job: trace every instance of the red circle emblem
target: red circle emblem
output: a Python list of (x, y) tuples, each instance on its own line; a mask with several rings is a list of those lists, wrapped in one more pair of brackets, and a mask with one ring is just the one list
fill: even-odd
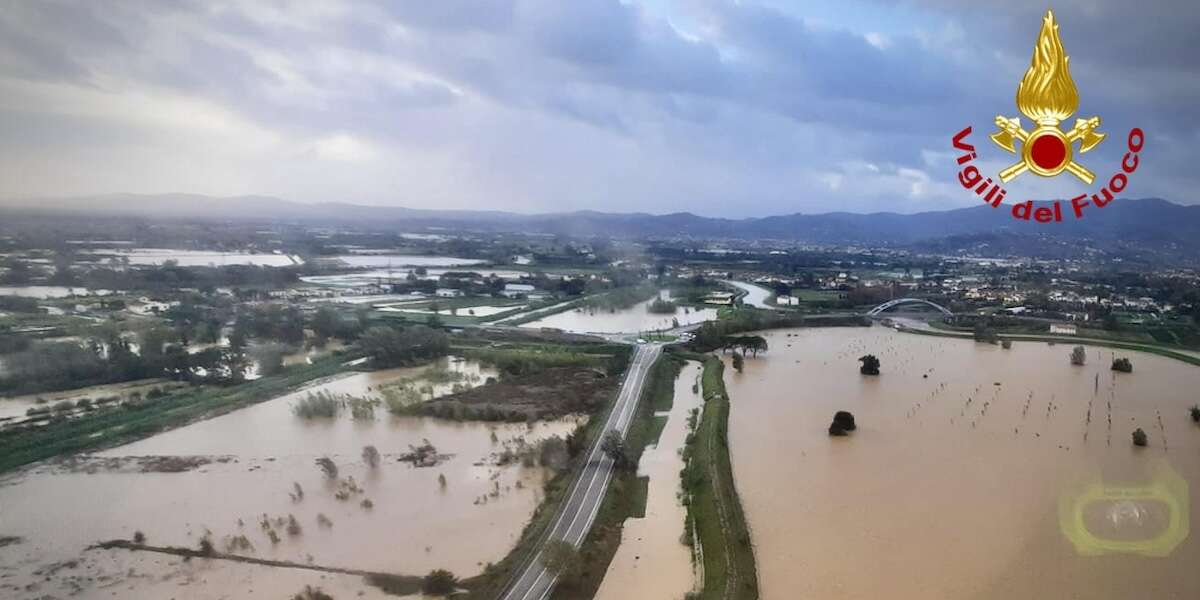
[(1066, 158), (1067, 150), (1062, 140), (1053, 135), (1040, 135), (1031, 142), (1030, 157), (1037, 166), (1046, 170), (1053, 170), (1061, 166)]

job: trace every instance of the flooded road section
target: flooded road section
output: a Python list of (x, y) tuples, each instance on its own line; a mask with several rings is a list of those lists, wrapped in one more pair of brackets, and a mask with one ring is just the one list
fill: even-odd
[(645, 518), (627, 519), (623, 526), (621, 543), (595, 596), (596, 600), (622, 600), (632, 598), (650, 598), (673, 599), (682, 598), (696, 586), (690, 547), (684, 544), (686, 511), (680, 500), (680, 471), (685, 467), (680, 452), (686, 442), (689, 412), (702, 407), (703, 399), (692, 387), (697, 383), (701, 368), (696, 362), (688, 362), (675, 382), (673, 406), (669, 412), (658, 414), (668, 419), (656, 446), (646, 449), (639, 463), (639, 476), (649, 478)]
[[(716, 309), (679, 306), (673, 314), (652, 313), (647, 308), (652, 300), (640, 302), (629, 308), (612, 311), (604, 309), (580, 308), (556, 314), (521, 325), (527, 328), (554, 328), (573, 333), (598, 333), (602, 334), (633, 333), (665, 329), (716, 319), (717, 315)], [(670, 299), (669, 294), (664, 291), (660, 297)]]
[[(1188, 408), (1200, 400), (1200, 368), (1154, 355), (1116, 350), (1133, 361), (1133, 373), (1111, 372), (1112, 349), (1088, 347), (1085, 366), (1070, 365), (1071, 345), (1019, 341), (1010, 349), (970, 341), (928, 337), (876, 327), (766, 331), (770, 352), (745, 361), (744, 374), (725, 369), (732, 408), (729, 434), (735, 479), (751, 526), (764, 599), (1087, 598), (1200, 598), (1200, 543), (1191, 532), (1200, 477), (1200, 428), (1189, 418)], [(846, 437), (830, 437), (826, 430), (837, 410), (852, 411), (858, 429)], [(876, 377), (859, 375), (857, 358), (869, 352), (880, 358), (882, 373)], [(1130, 439), (1136, 427), (1149, 435), (1148, 446), (1135, 449)]]
[[(468, 577), (507, 553), (540, 500), (545, 470), (515, 461), (499, 467), (498, 454), (552, 435), (566, 435), (578, 420), (525, 424), (458, 423), (419, 417), (395, 417), (380, 405), (373, 419), (353, 418), (347, 408), (338, 417), (301, 419), (292, 410), (310, 392), (377, 396), (381, 387), (409, 380), (427, 396), (443, 393), (452, 385), (480, 385), (492, 372), (468, 361), (453, 361), (442, 369), (474, 375), (422, 383), (423, 367), (347, 375), (277, 399), (64, 464), (49, 463), (0, 479), (0, 537), (13, 536), (20, 540), (0, 549), (0, 597), (177, 597), (200, 598), (243, 597), (291, 597), (302, 584), (322, 585), (336, 597), (377, 596), (360, 578), (161, 555), (113, 550), (80, 552), (91, 543), (112, 538), (132, 539), (140, 531), (148, 544), (197, 548), (206, 536), (217, 550), (278, 560), (418, 575), (440, 567)], [(403, 458), (427, 442), (437, 449), (427, 467)], [(182, 467), (133, 457), (182, 457), (196, 462)], [(375, 445), (381, 456), (377, 467), (369, 467), (362, 451), (366, 445)], [(337, 478), (327, 477), (315, 463), (325, 456), (337, 467)]]

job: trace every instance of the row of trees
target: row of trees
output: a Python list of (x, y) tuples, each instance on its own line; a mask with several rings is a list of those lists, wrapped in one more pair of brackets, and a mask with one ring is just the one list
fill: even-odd
[[(83, 341), (54, 341), (34, 342), (27, 349), (7, 355), (5, 377), (0, 380), (0, 390), (18, 392), (34, 392), (58, 390), (98, 384), (121, 382), (154, 377), (168, 377), (176, 380), (233, 383), (243, 381), (252, 361), (243, 349), (214, 347), (191, 353), (182, 343), (172, 340), (170, 330), (156, 328), (145, 331), (136, 343), (113, 330)], [(276, 349), (268, 353), (264, 347), (264, 371), (275, 371), (282, 367), (282, 352)]]

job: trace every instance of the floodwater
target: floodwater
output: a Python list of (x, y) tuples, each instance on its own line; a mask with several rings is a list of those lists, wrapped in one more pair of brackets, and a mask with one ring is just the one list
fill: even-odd
[(696, 587), (691, 548), (684, 544), (686, 511), (680, 500), (680, 471), (685, 467), (680, 452), (684, 445), (688, 431), (688, 415), (691, 410), (702, 408), (703, 400), (699, 393), (692, 391), (702, 369), (697, 363), (689, 362), (675, 382), (673, 407), (666, 415), (668, 420), (657, 445), (646, 450), (639, 463), (639, 476), (649, 478), (645, 518), (627, 520), (623, 526), (621, 543), (595, 596), (597, 600), (620, 600), (635, 598), (679, 599)]
[(69, 390), (0, 398), (0, 425), (4, 426), (25, 421), (28, 409), (39, 407), (52, 407), (57, 403), (67, 400), (74, 402), (87, 398), (93, 401), (118, 395), (123, 400), (127, 399), (133, 394), (143, 395), (156, 388), (169, 388), (180, 384), (163, 379), (148, 379), (116, 384), (105, 384)]
[[(552, 315), (520, 325), (529, 328), (554, 328), (576, 333), (600, 333), (604, 334), (629, 333), (672, 329), (676, 321), (679, 326), (689, 325), (717, 318), (717, 309), (679, 306), (674, 314), (659, 314), (649, 312), (647, 308), (652, 299), (637, 304), (629, 308), (613, 311), (597, 309), (581, 308)], [(669, 299), (669, 295), (665, 290), (661, 297)]]
[(174, 261), (180, 266), (205, 266), (252, 265), (277, 267), (294, 265), (302, 262), (299, 258), (287, 255), (266, 253), (256, 254), (237, 252), (226, 252), (146, 248), (125, 249), (121, 248), (108, 248), (87, 251), (91, 254), (100, 255), (106, 258), (128, 259), (129, 263), (135, 265), (160, 265), (168, 261)]
[(484, 317), (524, 309), (525, 305), (520, 304), (512, 305), (484, 305), (453, 308), (442, 307), (435, 311), (424, 308), (405, 308), (403, 304), (398, 305), (379, 305), (375, 307), (381, 311), (407, 313), (419, 315), (430, 315), (430, 314)]
[(774, 310), (776, 307), (765, 302), (774, 292), (766, 288), (756, 284), (730, 280), (726, 280), (725, 283), (736, 287), (746, 292), (742, 300), (743, 303), (754, 307)]
[[(36, 584), (41, 593), (65, 595), (78, 583), (84, 598), (110, 597), (117, 590), (126, 597), (171, 597), (153, 592), (167, 590), (175, 597), (243, 597), (250, 588), (265, 597), (290, 597), (297, 582), (324, 580), (328, 589), (351, 590), (335, 597), (352, 597), (365, 588), (360, 579), (201, 560), (185, 564), (173, 557), (122, 551), (80, 551), (96, 541), (144, 533), (149, 544), (197, 547), (207, 531), (218, 550), (239, 534), (247, 536), (257, 557), (417, 575), (445, 567), (460, 576), (470, 576), (507, 554), (541, 498), (545, 470), (516, 463), (496, 467), (495, 454), (524, 440), (531, 443), (551, 435), (566, 435), (580, 419), (524, 424), (459, 423), (419, 417), (393, 417), (381, 406), (372, 420), (353, 420), (347, 411), (337, 418), (303, 420), (291, 408), (310, 391), (360, 395), (377, 394), (380, 385), (421, 376), (422, 367), (347, 375), (279, 398), (97, 454), (102, 460), (144, 456), (203, 456), (214, 460), (193, 470), (175, 473), (140, 472), (135, 468), (68, 469), (50, 462), (0, 479), (0, 536), (20, 536), (26, 541), (0, 550), (0, 586)], [(397, 459), (425, 439), (436, 447), (443, 460), (435, 466), (418, 468)], [(303, 530), (295, 536), (276, 526), (281, 541), (273, 544), (259, 522), (264, 512), (272, 519), (294, 515)], [(82, 561), (45, 582), (33, 570), (76, 558)], [(491, 371), (460, 360), (452, 369), (476, 374), (468, 381), (478, 386)], [(313, 461), (327, 455), (339, 467), (339, 481), (326, 478)], [(360, 455), (365, 445), (375, 445), (383, 457), (378, 468), (370, 469)], [(350, 476), (360, 489), (341, 500), (335, 496)], [(303, 498), (293, 500), (294, 482), (302, 486)], [(321, 524), (317, 515), (325, 515), (332, 524)], [(435, 394), (452, 384), (435, 385)]]
[(65, 298), (74, 295), (80, 296), (95, 295), (108, 295), (113, 293), (109, 290), (92, 290), (80, 287), (48, 286), (0, 286), (0, 296), (12, 296), (45, 299)]
[(339, 260), (351, 267), (420, 267), (456, 267), (482, 264), (488, 262), (484, 260), (444, 256), (388, 254), (353, 254), (349, 255), (339, 255), (326, 258)]
[[(963, 340), (927, 337), (877, 327), (766, 331), (770, 352), (746, 360), (744, 373), (725, 370), (732, 407), (729, 433), (735, 479), (752, 529), (763, 599), (1086, 598), (1200, 598), (1200, 542), (1190, 533), (1200, 472), (1200, 429), (1187, 415), (1200, 387), (1200, 368), (1154, 355), (1116, 351), (1133, 359), (1134, 373), (1111, 372), (1112, 349), (1088, 347), (1086, 366), (1069, 365), (1070, 345), (1019, 341), (1010, 349)], [(836, 410), (852, 411), (859, 429), (846, 438), (829, 437), (826, 430)], [(877, 378), (858, 374), (858, 356), (875, 353), (883, 364)], [(1130, 433), (1139, 426), (1149, 434), (1149, 447), (1133, 448)]]
[[(402, 282), (406, 280), (409, 268), (394, 264), (392, 269), (374, 269), (369, 271), (331, 275), (308, 276), (300, 277), (301, 281), (312, 284), (340, 287), (354, 287), (375, 284), (381, 282)], [(426, 274), (417, 277), (428, 280), (436, 280), (446, 273), (451, 271), (460, 272), (467, 270), (479, 274), (484, 277), (495, 277), (515, 280), (530, 275), (530, 272), (507, 269), (482, 268), (468, 264), (464, 268), (450, 269), (445, 268), (427, 269)], [(470, 260), (468, 259), (449, 259), (453, 260)]]

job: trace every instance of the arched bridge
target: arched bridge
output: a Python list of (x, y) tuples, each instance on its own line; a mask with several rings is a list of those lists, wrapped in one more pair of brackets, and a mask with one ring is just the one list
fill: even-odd
[(934, 308), (947, 316), (953, 316), (953, 312), (946, 308), (929, 300), (918, 298), (901, 298), (894, 299), (879, 305), (868, 311), (865, 315), (874, 317), (894, 307), (905, 304), (923, 304)]

